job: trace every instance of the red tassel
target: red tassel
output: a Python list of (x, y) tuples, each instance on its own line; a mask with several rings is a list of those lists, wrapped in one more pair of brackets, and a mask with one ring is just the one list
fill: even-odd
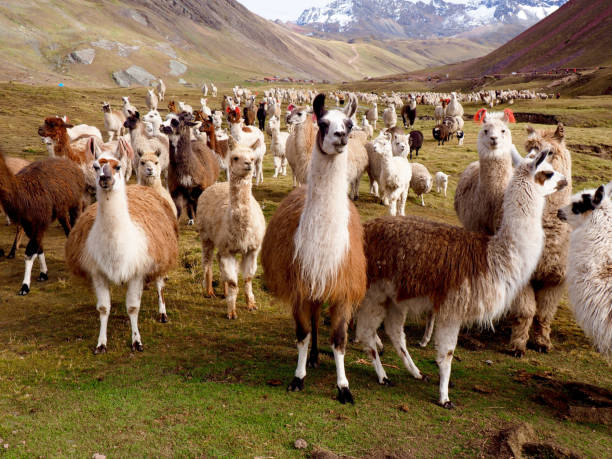
[(239, 116), (240, 114), (240, 109), (241, 108), (237, 107), (235, 109), (236, 114)]
[(290, 104), (287, 108), (288, 111), (292, 111), (295, 106), (293, 105), (295, 104)]
[(509, 123), (516, 123), (516, 119), (515, 118), (512, 110), (508, 108), (507, 108), (503, 110)]
[(481, 108), (483, 109), (478, 110), (474, 116), (474, 121), (480, 123), (482, 123), (486, 114), (487, 110), (485, 108)]
[(230, 111), (230, 109), (229, 105), (226, 109), (226, 111), (229, 115)]

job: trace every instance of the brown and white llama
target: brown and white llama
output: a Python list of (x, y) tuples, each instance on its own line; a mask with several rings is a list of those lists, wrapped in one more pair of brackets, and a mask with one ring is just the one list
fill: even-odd
[(168, 186), (169, 148), (169, 142), (168, 138), (165, 134), (161, 134), (149, 136), (146, 132), (146, 128), (140, 117), (138, 110), (126, 118), (123, 126), (129, 131), (130, 137), (130, 142), (134, 153), (132, 166), (134, 170), (138, 170), (139, 164), (140, 156), (146, 152), (158, 152), (161, 170), (167, 186)]
[[(221, 280), (225, 287), (227, 306), (227, 318), (237, 319), (236, 304), (239, 267), (244, 279), (247, 310), (256, 310), (255, 299), (251, 282), (257, 270), (257, 259), (265, 232), (265, 219), (260, 206), (252, 194), (252, 173), (255, 166), (255, 154), (251, 148), (237, 144), (231, 136), (229, 142), (229, 171), (228, 182), (217, 183), (207, 188), (199, 197), (196, 221), (202, 243), (202, 261), (207, 295), (215, 297), (212, 282), (212, 266), (214, 249), (217, 248), (217, 257), (219, 261)], [(237, 253), (241, 255), (242, 259), (239, 266), (236, 258)]]
[(216, 153), (220, 168), (225, 171), (227, 177), (229, 178), (229, 173), (228, 169), (229, 161), (229, 138), (218, 138), (217, 134), (217, 130), (214, 124), (213, 116), (202, 116), (199, 120), (197, 115), (196, 120), (202, 123), (199, 129), (199, 131), (206, 134), (207, 138), (207, 146)]
[(49, 158), (35, 162), (24, 168), (16, 176), (8, 169), (4, 156), (0, 153), (0, 202), (6, 213), (13, 223), (22, 227), (29, 239), (25, 252), (25, 275), (18, 295), (26, 295), (30, 292), (31, 274), (34, 262), (38, 258), (40, 265), (39, 281), (48, 281), (48, 271), (44, 253), (43, 240), (46, 230), (56, 218), (68, 236), (83, 207), (85, 196), (85, 182), (83, 174), (78, 165), (72, 161), (64, 158)]
[[(363, 251), (363, 231), (358, 212), (346, 195), (348, 154), (347, 146), (352, 124), (350, 119), (357, 106), (348, 104), (344, 113), (337, 110), (326, 111), (324, 106), (325, 96), (319, 93), (315, 99), (313, 105), (319, 129), (313, 149), (307, 187), (301, 187), (294, 190), (283, 200), (269, 222), (262, 246), (262, 261), (266, 286), (277, 297), (291, 305), (296, 326), (298, 364), (294, 377), (287, 390), (298, 391), (303, 389), (307, 362), (312, 367), (318, 366), (318, 324), (322, 302), (330, 303), (331, 339), (337, 374), (338, 400), (342, 403), (353, 402), (344, 368), (344, 359), (347, 337), (347, 326), (355, 306), (361, 301), (366, 289), (365, 259)], [(308, 347), (312, 337), (312, 348), (308, 359)]]
[(286, 142), (286, 149), (285, 154), (292, 171), (294, 188), (306, 182), (307, 180), (311, 156), (317, 135), (317, 126), (310, 117), (309, 107), (289, 105), (288, 109), (290, 113), (287, 117), (287, 124), (293, 128)]
[(162, 323), (168, 321), (163, 295), (164, 277), (176, 262), (178, 251), (178, 227), (176, 218), (169, 204), (152, 189), (138, 185), (126, 187), (124, 173), (119, 160), (109, 155), (103, 155), (94, 162), (97, 179), (97, 203), (88, 207), (78, 220), (69, 237), (66, 246), (66, 261), (73, 274), (91, 281), (97, 297), (97, 307), (100, 317), (100, 329), (95, 354), (107, 352), (107, 327), (111, 305), (110, 284), (127, 283), (126, 308), (131, 323), (132, 335), (132, 350), (143, 351), (142, 341), (138, 328), (138, 318), (143, 287), (146, 282), (155, 281), (158, 293), (159, 319)]
[(440, 375), (439, 404), (449, 409), (454, 407), (448, 396), (448, 388), (452, 359), (461, 325), (478, 324), (488, 326), (509, 310), (514, 298), (527, 283), (538, 263), (545, 243), (542, 219), (546, 196), (565, 187), (567, 182), (564, 176), (555, 171), (545, 159), (549, 152), (544, 151), (534, 161), (526, 161), (517, 167), (505, 194), (501, 227), (494, 236), (416, 217), (385, 217), (372, 220), (364, 224), (369, 289), (356, 315), (357, 337), (371, 357), (380, 384), (390, 384), (378, 355), (376, 331), (384, 320), (385, 329), (404, 364), (414, 378), (423, 380), (423, 376), (410, 357), (406, 345), (403, 327), (407, 314), (416, 315), (435, 313), (437, 322), (434, 334)]
[[(24, 159), (26, 158), (12, 157), (5, 157), (6, 166), (10, 172), (14, 175), (18, 174), (22, 169), (31, 164), (31, 161)], [(17, 249), (19, 249), (24, 232), (22, 227), (16, 224), (16, 233), (14, 239), (13, 244), (7, 256), (7, 258), (11, 259), (15, 257)], [(7, 216), (7, 224), (11, 224), (11, 219)], [(0, 248), (0, 256), (4, 256), (4, 251)], [(2, 208), (0, 203), (0, 209), (6, 214)]]

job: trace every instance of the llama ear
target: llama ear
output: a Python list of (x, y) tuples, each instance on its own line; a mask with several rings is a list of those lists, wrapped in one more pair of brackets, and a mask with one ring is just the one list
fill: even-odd
[(154, 152), (157, 157), (160, 157), (161, 155), (161, 151), (158, 149)]
[(95, 138), (90, 136), (87, 143), (86, 152), (89, 154), (95, 159), (97, 158), (96, 151)]
[(521, 164), (522, 164), (523, 160), (523, 159), (520, 154), (516, 148), (514, 144), (512, 144), (511, 151), (512, 166), (515, 168)]
[(594, 194), (592, 201), (594, 205), (594, 206), (599, 207), (604, 199), (606, 195), (606, 189), (604, 185), (600, 185), (602, 186), (598, 187)]
[(535, 171), (544, 161), (548, 156), (551, 152), (549, 150), (545, 150), (541, 152), (540, 152), (537, 158), (532, 162), (531, 167), (533, 172), (535, 173)]
[(260, 139), (258, 139), (249, 147), (253, 150), (257, 149), (258, 147), (259, 149), (260, 143)]
[(350, 94), (349, 97), (349, 102), (344, 111), (346, 116), (350, 118), (353, 116), (356, 111), (357, 107), (357, 103), (356, 99), (354, 95)]
[(528, 136), (531, 136), (535, 134), (536, 132), (534, 128), (530, 125), (529, 124), (526, 128), (526, 129)]
[(315, 98), (313, 102), (313, 111), (317, 119), (317, 120), (321, 120), (324, 116), (326, 112), (325, 107), (325, 96), (323, 93), (319, 93)]
[(565, 137), (564, 132), (564, 127), (563, 123), (559, 122), (557, 128), (554, 134), (554, 136), (555, 138), (561, 141), (563, 141)]

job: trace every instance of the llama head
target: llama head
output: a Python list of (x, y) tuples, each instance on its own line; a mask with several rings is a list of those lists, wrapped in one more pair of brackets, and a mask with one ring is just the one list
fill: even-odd
[(527, 157), (535, 157), (540, 152), (546, 150), (551, 151), (551, 157), (548, 159), (554, 164), (554, 160), (561, 156), (565, 150), (564, 124), (559, 123), (556, 129), (545, 130), (537, 130), (530, 126), (527, 126), (527, 139), (525, 145), (526, 150), (528, 153)]
[(97, 188), (99, 191), (108, 192), (120, 189), (125, 184), (124, 172), (118, 159), (107, 153), (102, 153), (93, 163), (93, 167), (95, 171)]
[(124, 106), (130, 104), (129, 99), (129, 97), (125, 96), (126, 97), (122, 97), (123, 102)]
[(393, 136), (392, 145), (393, 156), (403, 156), (408, 153), (410, 141), (408, 135), (397, 134)]
[(171, 100), (168, 104), (168, 108), (170, 112), (174, 113), (178, 113), (178, 110), (175, 101)]
[(386, 156), (390, 157), (393, 155), (391, 139), (391, 135), (388, 133), (383, 133), (381, 132), (378, 137), (375, 138), (372, 142), (372, 147), (375, 153), (379, 154), (382, 156)]
[(223, 115), (222, 112), (217, 110), (217, 111), (214, 112), (212, 116), (215, 128), (221, 128), (222, 126)]
[(111, 107), (109, 103), (105, 101), (104, 101), (102, 105), (102, 111), (105, 113), (110, 113), (111, 111)]
[(134, 112), (130, 112), (130, 114), (124, 122), (123, 126), (131, 131), (132, 130), (136, 129), (140, 122), (140, 115), (138, 111)]
[(277, 116), (273, 116), (269, 119), (268, 124), (271, 130), (275, 130), (278, 128), (280, 128), (280, 122), (278, 118), (275, 117)]
[(229, 163), (230, 177), (251, 178), (255, 162), (255, 149), (259, 147), (259, 139), (250, 147), (239, 144), (232, 136), (229, 136), (228, 145), (230, 150), (229, 159), (230, 157)]
[(325, 94), (318, 94), (313, 103), (313, 110), (316, 117), (319, 130), (317, 134), (317, 143), (321, 152), (328, 155), (342, 154), (346, 152), (350, 133), (353, 127), (353, 123), (350, 118), (356, 112), (356, 104), (354, 99), (351, 99), (343, 111), (337, 110), (331, 110), (327, 111), (325, 108)]
[(229, 107), (228, 106), (227, 113), (228, 111), (227, 119), (228, 117), (228, 122), (232, 124), (238, 124), (242, 122), (240, 109), (238, 106), (233, 109)]
[(294, 125), (301, 124), (308, 120), (308, 116), (310, 112), (309, 108), (304, 106), (296, 106), (292, 104), (287, 107), (288, 112), (286, 120), (286, 123)]
[(161, 172), (161, 167), (159, 158), (161, 154), (159, 150), (152, 152), (146, 152), (142, 155), (140, 157), (138, 165), (138, 177), (139, 177), (148, 181), (153, 181), (160, 176)]
[(149, 90), (148, 88), (148, 92), (150, 96), (154, 96), (155, 94), (154, 95), (154, 91), (151, 87)]
[(161, 116), (157, 110), (152, 110), (145, 114), (142, 118), (144, 122), (153, 123), (157, 123), (161, 124), (162, 120)]
[(479, 154), (486, 157), (490, 155), (495, 156), (502, 155), (510, 151), (512, 143), (512, 137), (511, 132), (506, 123), (506, 115), (502, 113), (502, 115), (492, 114), (487, 112), (484, 117), (482, 126), (478, 135), (477, 146)]
[(189, 130), (193, 127), (198, 125), (193, 114), (183, 111), (178, 116), (171, 119), (171, 125), (174, 129), (175, 133), (182, 134), (180, 133), (185, 133), (189, 134)]
[(42, 138), (47, 137), (53, 140), (57, 140), (65, 134), (67, 129), (74, 126), (66, 123), (62, 118), (56, 117), (47, 117), (43, 125), (38, 128), (38, 133)]
[(200, 122), (201, 120), (201, 124), (198, 131), (203, 132), (210, 133), (214, 133), (215, 129), (213, 117), (211, 116), (202, 116)]
[(585, 190), (572, 196), (570, 204), (559, 209), (557, 215), (560, 220), (568, 223), (574, 229), (578, 228), (588, 220), (594, 211), (603, 206), (610, 205), (609, 201), (612, 194), (612, 181), (605, 185), (600, 185), (597, 189)]
[(550, 154), (550, 151), (544, 151), (539, 153), (535, 160), (523, 160), (523, 166), (519, 166), (519, 170), (522, 167), (526, 167), (529, 174), (536, 184), (536, 188), (542, 196), (547, 196), (561, 190), (566, 187), (568, 183), (566, 177), (562, 174), (556, 171), (547, 159)]

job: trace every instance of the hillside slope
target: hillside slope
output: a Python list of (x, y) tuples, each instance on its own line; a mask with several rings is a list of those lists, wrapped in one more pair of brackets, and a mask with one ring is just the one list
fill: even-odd
[[(409, 44), (402, 43), (389, 46), (382, 42), (366, 42), (351, 43), (307, 37), (253, 14), (235, 0), (209, 0), (202, 2), (195, 0), (109, 0), (93, 1), (71, 0), (0, 2), (0, 79), (52, 84), (60, 81), (81, 85), (114, 85), (112, 73), (136, 65), (156, 76), (162, 76), (171, 84), (177, 84), (179, 77), (196, 84), (205, 79), (233, 82), (246, 78), (276, 75), (337, 81), (410, 71), (427, 66), (438, 65), (484, 54), (491, 48), (464, 38), (458, 44), (456, 53), (437, 59), (425, 50), (411, 53)], [(94, 60), (89, 64), (71, 62), (66, 56), (77, 50), (87, 50)]]

